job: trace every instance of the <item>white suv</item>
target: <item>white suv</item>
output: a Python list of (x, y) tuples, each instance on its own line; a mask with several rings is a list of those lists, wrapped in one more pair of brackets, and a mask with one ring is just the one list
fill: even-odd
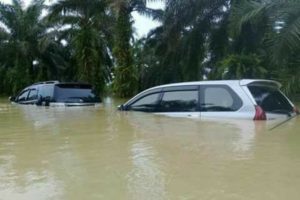
[(299, 113), (293, 104), (279, 89), (282, 85), (276, 81), (266, 80), (227, 80), (225, 81), (206, 81), (179, 83), (159, 86), (144, 91), (134, 97), (124, 104), (119, 106), (119, 110), (128, 111), (135, 111), (150, 112), (172, 116), (182, 117), (225, 118), (234, 118), (259, 120), (274, 119), (294, 116)]

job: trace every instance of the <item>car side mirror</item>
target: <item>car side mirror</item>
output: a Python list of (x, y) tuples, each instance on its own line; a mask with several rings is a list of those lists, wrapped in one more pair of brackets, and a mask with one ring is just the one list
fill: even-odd
[(118, 110), (123, 111), (127, 108), (122, 104), (123, 105), (119, 105), (118, 108)]
[(10, 96), (9, 99), (10, 102), (14, 102), (16, 99), (16, 97), (14, 96)]

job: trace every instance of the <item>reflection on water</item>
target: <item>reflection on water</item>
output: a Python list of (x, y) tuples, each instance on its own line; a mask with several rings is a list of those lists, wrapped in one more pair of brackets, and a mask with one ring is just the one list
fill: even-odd
[(299, 199), (300, 171), (300, 127), (300, 118), (296, 118), (271, 131), (269, 129), (279, 122), (256, 122), (244, 120), (209, 120), (174, 118), (141, 113), (128, 113), (116, 111), (117, 102), (111, 99), (106, 99), (103, 105), (96, 107), (74, 108), (46, 108), (42, 107), (10, 105), (5, 101), (0, 101), (0, 199), (131, 199), (135, 200), (194, 199), (279, 199)]
[(141, 141), (133, 144), (131, 149), (132, 157), (132, 163), (133, 167), (131, 171), (129, 172), (128, 177), (128, 188), (133, 198), (131, 199), (138, 199), (136, 200), (143, 199), (145, 200), (150, 199), (155, 199), (159, 200), (161, 199), (165, 199), (165, 181), (164, 172), (160, 169), (160, 165), (158, 165), (159, 161), (159, 156), (155, 153), (155, 149), (154, 149), (145, 142)]

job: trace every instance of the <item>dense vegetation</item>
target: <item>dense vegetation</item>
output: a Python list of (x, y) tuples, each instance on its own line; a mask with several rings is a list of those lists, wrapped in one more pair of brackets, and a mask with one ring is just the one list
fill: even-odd
[[(13, 0), (11, 5), (0, 3), (0, 94), (10, 94), (15, 93), (25, 86), (34, 82), (46, 80), (79, 81), (89, 82), (95, 85), (98, 92), (102, 92), (108, 88), (117, 95), (122, 97), (130, 96), (143, 89), (159, 84), (184, 81), (191, 81), (207, 79), (225, 79), (258, 78), (276, 79), (282, 82), (287, 92), (299, 92), (300, 88), (300, 21), (300, 1), (291, 0), (162, 0), (166, 5), (164, 10), (155, 10), (147, 8), (147, 0), (60, 0), (47, 7), (43, 0), (33, 0), (31, 4), (25, 8), (21, 0)], [(139, 39), (133, 38), (133, 19), (131, 14), (135, 11), (161, 22), (160, 26), (151, 31), (147, 37)]]

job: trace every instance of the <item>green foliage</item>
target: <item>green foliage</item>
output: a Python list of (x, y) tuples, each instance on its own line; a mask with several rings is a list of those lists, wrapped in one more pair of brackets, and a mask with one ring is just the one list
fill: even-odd
[[(55, 41), (50, 39), (51, 35), (46, 33), (49, 25), (42, 16), (42, 12), (44, 8), (44, 2), (40, 0), (33, 1), (27, 8), (23, 8), (23, 3), (19, 0), (14, 0), (12, 5), (0, 4), (0, 20), (2, 23), (2, 27), (0, 30), (0, 49), (1, 53), (0, 60), (2, 73), (6, 75), (1, 80), (2, 89), (1, 93), (7, 93), (16, 92), (33, 81), (37, 81), (39, 78), (38, 74), (45, 68), (48, 69), (55, 67), (49, 62), (43, 62), (45, 57), (48, 57), (51, 52), (51, 47), (57, 45)], [(56, 57), (60, 57), (58, 53)], [(37, 66), (33, 63), (39, 64)], [(50, 61), (51, 57), (47, 60)]]
[(113, 87), (116, 94), (120, 97), (127, 97), (131, 96), (136, 93), (137, 83), (136, 73), (135, 69), (133, 65), (133, 59), (131, 50), (130, 39), (132, 35), (132, 24), (130, 15), (130, 11), (126, 2), (122, 2), (124, 3), (120, 3), (117, 11), (117, 15), (115, 31), (115, 40), (114, 46), (113, 53), (116, 59), (115, 78)]
[[(161, 16), (162, 25), (149, 33), (145, 43), (145, 63), (148, 67), (146, 72), (151, 74), (144, 76), (148, 78), (153, 77), (152, 81), (147, 80), (147, 83), (153, 85), (173, 82), (202, 80), (206, 66), (206, 62), (208, 55), (216, 57), (218, 53), (210, 52), (209, 47), (214, 45), (214, 48), (227, 49), (222, 47), (217, 47), (217, 43), (211, 43), (211, 38), (217, 39), (217, 35), (227, 35), (223, 33), (216, 34), (221, 27), (226, 30), (223, 25), (225, 21), (221, 18), (226, 18), (228, 14), (225, 9), (229, 6), (229, 1), (212, 0), (194, 1), (196, 0), (189, 1), (171, 0), (166, 2), (166, 9), (162, 17)], [(229, 39), (225, 37), (221, 40), (225, 41)]]
[(120, 97), (129, 97), (133, 95), (137, 92), (138, 84), (137, 70), (134, 66), (134, 62), (133, 58), (131, 42), (132, 34), (132, 22), (131, 13), (134, 11), (138, 12), (143, 15), (157, 19), (160, 17), (161, 12), (156, 10), (150, 9), (146, 7), (147, 0), (130, 0), (126, 1), (122, 0), (115, 0), (111, 3), (116, 16), (114, 44), (113, 54), (116, 60), (116, 64), (114, 73), (115, 75), (115, 79), (113, 83), (113, 88), (115, 93)]
[[(175, 82), (200, 80), (204, 78), (218, 79), (263, 78), (279, 80), (283, 83), (285, 91), (290, 94), (300, 91), (299, 67), (300, 63), (300, 1), (290, 0), (283, 1), (277, 0), (161, 0), (165, 2), (165, 10), (155, 10), (147, 7), (147, 2), (160, 0), (61, 0), (57, 1), (50, 6), (45, 6), (43, 0), (34, 0), (26, 9), (21, 0), (13, 0), (11, 5), (0, 3), (0, 94), (11, 94), (36, 81), (53, 80), (91, 82), (96, 88), (97, 92), (102, 93), (107, 88), (119, 96), (124, 97), (132, 96), (137, 92), (155, 85)], [(137, 12), (154, 20), (160, 21), (161, 25), (150, 32), (148, 36), (139, 40), (133, 38), (133, 23), (132, 12)], [(46, 9), (49, 13), (46, 17), (42, 14)]]
[[(230, 27), (235, 44), (240, 44), (241, 39), (243, 40), (250, 41), (250, 43), (240, 45), (244, 48), (239, 52), (244, 52), (259, 53), (263, 59), (268, 72), (268, 77), (279, 80), (284, 83), (284, 88), (288, 94), (289, 93), (299, 91), (299, 82), (297, 78), (299, 69), (299, 53), (300, 35), (300, 1), (289, 0), (285, 1), (275, 0), (272, 1), (264, 0), (255, 1), (251, 0), (242, 0), (235, 4), (231, 13), (231, 25)], [(252, 33), (247, 36), (250, 31)]]
[(267, 70), (262, 66), (262, 62), (260, 58), (256, 55), (255, 54), (245, 55), (237, 55), (233, 54), (226, 57), (220, 62), (218, 67), (217, 70), (217, 78), (224, 79), (248, 79), (259, 78), (263, 78), (267, 75)]
[(70, 26), (66, 29), (62, 28), (58, 29), (62, 39), (70, 43), (69, 46), (72, 50), (70, 57), (75, 61), (75, 68), (73, 80), (92, 83), (96, 88), (96, 92), (102, 92), (106, 83), (110, 81), (110, 74), (112, 63), (110, 56), (111, 40), (110, 32), (112, 25), (107, 22), (113, 22), (112, 17), (107, 11), (108, 5), (106, 1), (102, 0), (61, 0), (51, 6), (49, 20), (54, 23), (59, 27)]

